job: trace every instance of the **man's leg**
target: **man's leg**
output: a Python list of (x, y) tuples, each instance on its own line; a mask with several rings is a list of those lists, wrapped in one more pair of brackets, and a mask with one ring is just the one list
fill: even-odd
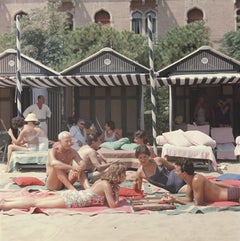
[(62, 171), (54, 170), (56, 169), (52, 169), (48, 171), (48, 175), (46, 181), (46, 187), (50, 190), (60, 190), (63, 188), (63, 184), (66, 188), (71, 189), (75, 189), (69, 181), (67, 176), (66, 172)]

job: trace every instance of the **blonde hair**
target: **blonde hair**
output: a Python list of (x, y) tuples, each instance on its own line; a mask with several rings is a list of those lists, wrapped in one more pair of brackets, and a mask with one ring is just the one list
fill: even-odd
[(124, 174), (125, 176), (126, 174), (126, 167), (123, 163), (119, 161), (114, 161), (109, 167), (107, 171), (107, 172), (102, 175), (101, 180), (106, 180), (111, 184), (120, 184), (121, 180)]
[(58, 136), (58, 140), (61, 140), (62, 139), (70, 136), (70, 132), (66, 131), (63, 131), (59, 133)]

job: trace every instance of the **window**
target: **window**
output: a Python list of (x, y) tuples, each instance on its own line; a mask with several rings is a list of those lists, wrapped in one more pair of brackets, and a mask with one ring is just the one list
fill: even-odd
[(155, 35), (156, 31), (156, 14), (152, 11), (150, 11), (146, 13), (145, 29), (146, 34), (147, 33), (148, 25), (148, 17), (151, 16), (152, 22), (152, 30)]
[(142, 34), (142, 14), (139, 12), (134, 12), (132, 15), (132, 31), (137, 34)]
[(190, 10), (187, 15), (187, 23), (190, 23), (195, 21), (199, 21), (203, 20), (203, 12), (199, 9), (195, 8), (191, 10)]
[(69, 30), (73, 30), (73, 15), (72, 14), (68, 12), (67, 14), (68, 18), (68, 22)]
[(239, 8), (236, 12), (236, 23), (237, 29), (240, 29), (240, 10)]
[(105, 26), (110, 26), (110, 14), (106, 11), (102, 10), (98, 12), (95, 15), (95, 23), (100, 23)]

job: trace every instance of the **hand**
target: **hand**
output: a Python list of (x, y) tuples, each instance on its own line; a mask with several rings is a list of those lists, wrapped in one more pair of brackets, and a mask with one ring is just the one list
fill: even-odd
[(78, 173), (82, 171), (82, 167), (78, 166), (73, 166), (72, 169), (73, 171)]
[(176, 198), (168, 193), (164, 193), (162, 196), (162, 201), (169, 203), (174, 203), (176, 200)]
[(83, 145), (81, 141), (79, 139), (78, 141), (78, 145), (81, 146)]

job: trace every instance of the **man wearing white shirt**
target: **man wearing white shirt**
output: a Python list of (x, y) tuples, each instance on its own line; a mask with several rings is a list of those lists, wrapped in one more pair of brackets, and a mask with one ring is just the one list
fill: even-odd
[(25, 117), (30, 113), (34, 113), (37, 117), (40, 123), (39, 126), (43, 129), (45, 130), (46, 134), (48, 133), (47, 124), (48, 118), (52, 117), (51, 116), (51, 111), (49, 107), (45, 104), (45, 98), (43, 95), (39, 95), (37, 99), (37, 103), (29, 106), (23, 113), (24, 118)]

